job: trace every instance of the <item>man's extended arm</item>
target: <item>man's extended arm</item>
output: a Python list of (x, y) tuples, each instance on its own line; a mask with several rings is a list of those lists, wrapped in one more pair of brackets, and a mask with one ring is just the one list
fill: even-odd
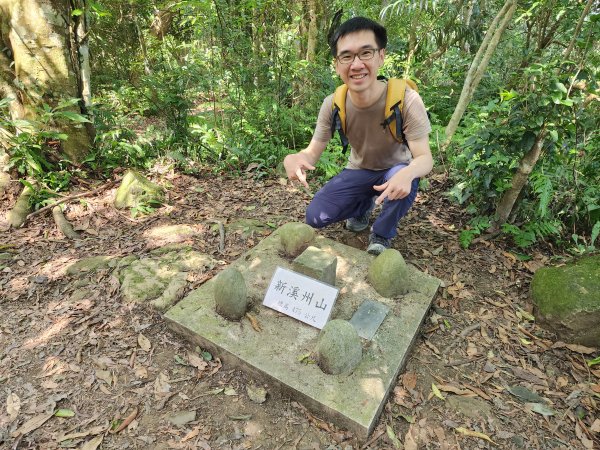
[(327, 142), (317, 141), (313, 139), (307, 147), (299, 152), (294, 154), (287, 155), (284, 159), (283, 163), (286, 170), (287, 177), (291, 180), (298, 180), (307, 188), (309, 187), (306, 178), (306, 170), (315, 170), (314, 166), (321, 156), (327, 145)]
[(408, 196), (411, 190), (411, 184), (414, 179), (422, 177), (428, 174), (431, 170), (433, 166), (433, 160), (429, 144), (428, 134), (418, 140), (410, 141), (406, 141), (413, 156), (413, 158), (409, 165), (396, 173), (392, 178), (382, 185), (374, 186), (374, 190), (382, 192), (376, 200), (376, 204), (381, 204), (386, 197), (390, 200), (400, 199)]

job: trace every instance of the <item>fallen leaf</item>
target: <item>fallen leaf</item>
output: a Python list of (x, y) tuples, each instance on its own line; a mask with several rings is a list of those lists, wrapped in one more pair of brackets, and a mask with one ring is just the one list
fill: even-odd
[(171, 388), (169, 381), (168, 375), (161, 371), (155, 380), (154, 385), (154, 393), (157, 400), (163, 397), (169, 393)]
[(543, 398), (537, 394), (521, 386), (514, 386), (506, 388), (510, 393), (519, 398), (528, 402), (546, 402)]
[(229, 388), (225, 388), (223, 392), (224, 392), (225, 395), (230, 396), (236, 396), (237, 394), (236, 390), (234, 388), (228, 387)]
[(245, 415), (228, 415), (227, 417), (232, 420), (238, 420), (242, 421), (251, 419), (252, 415), (251, 414), (247, 414)]
[(576, 344), (565, 344), (565, 347), (574, 352), (580, 353), (582, 354), (589, 355), (594, 353), (598, 351), (598, 349), (585, 346)]
[(600, 433), (600, 419), (595, 419), (595, 420), (591, 426), (590, 429), (591, 431), (596, 433)]
[(533, 315), (519, 307), (517, 307), (517, 309), (516, 314), (519, 319), (522, 320), (533, 322), (535, 321), (535, 317)]
[(6, 409), (11, 422), (17, 418), (20, 411), (21, 405), (20, 399), (17, 394), (11, 392), (8, 396), (6, 401), (7, 405)]
[(438, 388), (435, 383), (432, 383), (432, 391), (434, 395), (442, 400), (445, 400), (445, 398)]
[(402, 444), (391, 427), (392, 426), (387, 425), (386, 428), (386, 432), (388, 437), (392, 442), (395, 448), (400, 449), (402, 448)]
[(474, 396), (478, 395), (469, 390), (464, 390), (451, 385), (439, 385), (438, 388), (440, 391), (449, 392), (459, 395), (464, 396)]
[(150, 340), (140, 333), (138, 336), (138, 344), (143, 351), (148, 352), (150, 351), (152, 346)]
[(477, 349), (476, 345), (469, 341), (466, 352), (468, 356), (472, 358), (473, 357), (478, 355), (479, 353), (478, 349)]
[(201, 371), (205, 370), (208, 366), (208, 363), (201, 357), (197, 355), (192, 352), (188, 352), (187, 354), (188, 364), (191, 366), (196, 368)]
[(462, 427), (457, 427), (456, 431), (467, 436), (475, 437), (486, 440), (487, 441), (495, 445), (498, 445), (493, 441), (492, 441), (490, 437), (483, 433), (478, 432), (470, 430), (467, 429)]
[(522, 369), (518, 367), (511, 367), (513, 374), (517, 377), (537, 385), (542, 385), (544, 386), (548, 384), (542, 379), (539, 376), (535, 375), (527, 370)]
[(20, 436), (25, 435), (35, 430), (41, 426), (53, 416), (53, 414), (40, 414), (36, 416), (25, 422), (22, 426), (10, 435), (15, 438)]
[(101, 445), (104, 438), (104, 435), (100, 435), (85, 443), (80, 449), (81, 450), (95, 450)]
[(147, 369), (143, 366), (137, 366), (135, 369), (135, 376), (138, 378), (144, 379), (148, 377), (148, 373)]
[(64, 418), (68, 418), (73, 417), (75, 416), (75, 412), (70, 409), (59, 409), (55, 411), (54, 415), (57, 417)]
[(247, 393), (250, 400), (256, 403), (261, 404), (265, 402), (266, 401), (267, 391), (263, 388), (261, 387), (247, 386)]
[(417, 377), (416, 373), (410, 372), (408, 372), (402, 375), (402, 382), (403, 386), (407, 389), (415, 389), (417, 382)]
[(414, 423), (410, 425), (408, 430), (405, 436), (404, 445), (404, 450), (418, 450), (417, 437), (419, 435), (419, 431), (416, 424)]
[(526, 407), (530, 409), (531, 411), (535, 412), (544, 416), (551, 416), (555, 415), (555, 411), (543, 404), (539, 403), (526, 403)]
[(92, 435), (96, 435), (104, 432), (106, 427), (104, 426), (97, 426), (83, 432), (73, 433), (65, 435), (57, 439), (58, 442), (69, 440), (78, 439)]
[(112, 385), (113, 378), (111, 373), (107, 370), (103, 370), (97, 369), (95, 372), (96, 378), (101, 380), (103, 381), (110, 386)]
[(196, 427), (182, 438), (181, 441), (182, 442), (186, 442), (198, 436), (200, 432), (202, 425), (199, 425)]

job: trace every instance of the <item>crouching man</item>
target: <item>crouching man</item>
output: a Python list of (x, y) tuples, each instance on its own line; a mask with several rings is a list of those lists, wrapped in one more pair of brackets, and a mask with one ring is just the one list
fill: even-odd
[(420, 178), (431, 172), (433, 164), (428, 138), (431, 128), (427, 113), (421, 98), (415, 90), (406, 87), (401, 116), (400, 136), (395, 137), (385, 120), (390, 113), (385, 111), (388, 86), (386, 80), (377, 80), (378, 70), (384, 63), (387, 34), (383, 26), (367, 18), (355, 17), (343, 23), (334, 34), (330, 43), (336, 71), (347, 87), (345, 99), (345, 127), (340, 127), (340, 114), (334, 109), (334, 93), (323, 100), (312, 139), (308, 147), (297, 153), (286, 156), (284, 163), (288, 179), (298, 181), (308, 188), (306, 178), (307, 170), (313, 170), (332, 136), (332, 130), (341, 129), (342, 140), (351, 147), (348, 164), (344, 170), (329, 181), (315, 195), (306, 212), (306, 223), (318, 229), (338, 221), (346, 220), (346, 228), (357, 233), (368, 228), (371, 213), (376, 205), (382, 204), (381, 212), (372, 224), (367, 251), (372, 254), (378, 254), (391, 246), (391, 240), (395, 237), (400, 219), (407, 214), (415, 199)]

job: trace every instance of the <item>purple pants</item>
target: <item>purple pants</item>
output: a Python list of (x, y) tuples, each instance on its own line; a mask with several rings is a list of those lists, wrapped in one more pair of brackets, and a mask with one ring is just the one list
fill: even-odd
[[(315, 228), (321, 228), (339, 221), (364, 215), (371, 206), (374, 196), (379, 196), (380, 192), (373, 189), (373, 185), (380, 185), (386, 182), (397, 172), (407, 166), (406, 164), (399, 164), (391, 168), (383, 170), (345, 169), (325, 184), (316, 194), (307, 208), (306, 215), (306, 223)], [(372, 231), (376, 234), (387, 239), (393, 238), (397, 233), (396, 228), (400, 219), (405, 216), (415, 200), (417, 193), (419, 180), (417, 177), (412, 183), (410, 194), (405, 198), (391, 201), (385, 198), (381, 212), (373, 224)]]

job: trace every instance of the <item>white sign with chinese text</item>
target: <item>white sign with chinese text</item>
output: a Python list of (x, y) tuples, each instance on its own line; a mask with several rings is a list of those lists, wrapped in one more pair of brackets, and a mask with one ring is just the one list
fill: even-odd
[(338, 294), (339, 290), (330, 285), (290, 270), (277, 267), (267, 291), (262, 304), (308, 324), (321, 330), (327, 322)]

